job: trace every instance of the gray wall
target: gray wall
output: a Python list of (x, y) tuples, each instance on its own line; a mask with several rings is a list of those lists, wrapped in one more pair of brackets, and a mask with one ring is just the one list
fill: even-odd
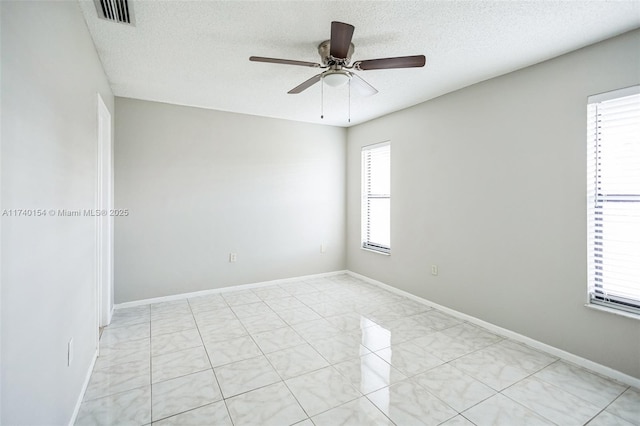
[[(115, 137), (115, 206), (130, 211), (130, 216), (115, 220), (115, 303), (345, 269), (345, 195), (346, 133), (345, 129), (151, 102), (117, 97), (116, 102)], [(229, 263), (229, 252), (237, 252), (237, 263)], [(327, 244), (326, 253), (320, 254), (320, 244)]]
[[(640, 31), (636, 31), (513, 73), (499, 77), (352, 128), (348, 132), (348, 207), (347, 268), (435, 302), (640, 378), (640, 321), (584, 308), (586, 297), (586, 102), (588, 95), (632, 85), (640, 82)], [(388, 257), (360, 249), (360, 146), (391, 139), (392, 147), (392, 255)], [(430, 264), (439, 265), (439, 276), (430, 275)]]
[[(113, 98), (77, 2), (15, 2), (1, 1), (1, 26), (2, 52), (1, 200), (2, 209), (59, 209), (94, 208), (95, 196), (97, 141), (97, 91), (113, 112)], [(2, 302), (1, 321), (2, 355), (1, 372), (3, 425), (34, 424), (65, 424), (69, 422), (95, 352), (94, 251), (94, 219), (73, 217), (2, 217)], [(67, 342), (71, 337), (75, 343), (75, 356), (71, 366), (67, 368)]]

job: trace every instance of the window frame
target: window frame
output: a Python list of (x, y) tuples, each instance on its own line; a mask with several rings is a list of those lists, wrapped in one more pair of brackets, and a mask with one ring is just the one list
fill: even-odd
[[(370, 251), (381, 254), (387, 255), (391, 255), (391, 240), (390, 242), (391, 222), (391, 140), (368, 145), (361, 146), (361, 239), (360, 248), (364, 250)], [(389, 151), (389, 194), (373, 194), (368, 192), (367, 189), (369, 182), (367, 175), (370, 171), (366, 159), (366, 153), (378, 149), (388, 147)], [(380, 242), (370, 241), (369, 237), (370, 231), (370, 218), (368, 214), (368, 202), (372, 199), (382, 199), (389, 199), (389, 245), (387, 246)]]
[(616, 203), (627, 202), (640, 203), (640, 190), (638, 194), (632, 193), (610, 194), (605, 191), (600, 191), (602, 167), (602, 143), (606, 144), (606, 140), (602, 142), (600, 129), (601, 115), (598, 109), (598, 104), (640, 94), (640, 84), (591, 96), (587, 100), (587, 190), (586, 195), (587, 209), (587, 302), (585, 306), (608, 312), (633, 318), (640, 319), (640, 297), (630, 299), (622, 294), (608, 293), (604, 281), (606, 277), (602, 275), (605, 267), (604, 259), (600, 253), (604, 253), (600, 242), (605, 242), (602, 225), (605, 218), (610, 215), (604, 216), (604, 209), (607, 203)]

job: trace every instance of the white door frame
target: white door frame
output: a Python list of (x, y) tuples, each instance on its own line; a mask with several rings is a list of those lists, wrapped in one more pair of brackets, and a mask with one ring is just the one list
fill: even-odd
[(97, 323), (96, 332), (99, 340), (99, 327), (109, 325), (113, 311), (113, 216), (110, 215), (113, 208), (113, 155), (111, 131), (112, 126), (111, 115), (99, 93), (97, 99), (97, 149), (96, 216), (96, 317)]

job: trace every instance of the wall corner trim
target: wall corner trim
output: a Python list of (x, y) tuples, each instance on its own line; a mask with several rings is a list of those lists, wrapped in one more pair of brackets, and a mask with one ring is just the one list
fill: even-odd
[(640, 379), (626, 374), (614, 369), (544, 343), (469, 315), (460, 312), (435, 303), (400, 289), (357, 273), (347, 270), (347, 274), (394, 293), (439, 310), (473, 324), (482, 327), (499, 335), (527, 345), (533, 348), (550, 354), (561, 359), (576, 365), (590, 370), (599, 374), (636, 388), (640, 388)]

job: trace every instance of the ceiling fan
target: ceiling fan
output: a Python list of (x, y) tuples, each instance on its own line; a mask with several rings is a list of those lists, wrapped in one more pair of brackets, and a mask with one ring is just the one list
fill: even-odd
[(386, 58), (356, 61), (350, 65), (351, 58), (354, 51), (354, 44), (351, 42), (355, 27), (349, 24), (335, 21), (331, 23), (331, 39), (324, 41), (318, 46), (318, 52), (321, 58), (321, 63), (253, 56), (249, 57), (250, 61), (302, 66), (324, 69), (326, 70), (312, 77), (290, 90), (288, 94), (299, 94), (321, 80), (331, 86), (337, 87), (351, 82), (363, 94), (372, 95), (379, 92), (352, 70), (360, 71), (401, 68), (423, 67), (425, 63), (425, 55), (420, 55)]

